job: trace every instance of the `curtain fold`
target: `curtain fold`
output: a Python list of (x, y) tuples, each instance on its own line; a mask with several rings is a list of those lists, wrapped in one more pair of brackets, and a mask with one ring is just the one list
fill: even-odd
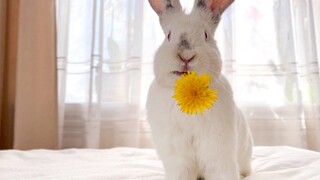
[[(6, 1), (4, 0), (0, 0), (0, 117), (2, 116), (2, 112), (3, 96), (3, 90), (4, 70), (4, 57), (5, 59), (4, 52), (5, 42), (4, 38), (5, 38), (6, 12), (6, 6), (7, 8)], [(2, 118), (0, 118), (0, 142), (4, 142), (4, 133), (3, 122)], [(4, 143), (0, 143), (0, 149), (4, 148)]]
[(2, 72), (1, 70), (2, 79), (1, 108), (1, 132), (0, 141), (1, 149), (6, 149), (13, 148), (14, 128), (14, 121), (13, 123), (14, 115), (15, 94), (16, 88), (16, 72), (17, 50), (18, 24), (19, 18), (19, 0), (14, 0), (10, 1), (2, 0), (1, 3), (3, 12), (1, 11), (2, 14), (1, 19), (3, 26), (1, 27), (2, 33), (1, 43), (3, 47), (2, 50)]
[[(3, 78), (4, 72), (3, 74), (4, 58), (4, 48), (5, 43), (4, 39), (5, 35), (5, 31), (6, 15), (6, 1), (2, 0), (0, 2), (0, 115), (1, 117), (2, 107), (2, 103), (3, 85)], [(0, 124), (0, 142), (1, 140), (1, 132), (2, 130), (1, 125), (1, 121)]]
[(2, 86), (1, 127), (1, 140), (0, 144), (2, 149), (29, 149), (42, 148), (55, 149), (58, 145), (57, 115), (56, 68), (55, 27), (55, 0), (49, 0), (45, 1), (39, 0), (10, 0), (5, 7), (7, 12), (5, 18), (6, 23), (4, 37), (1, 41), (4, 45), (3, 71), (1, 71), (3, 77)]

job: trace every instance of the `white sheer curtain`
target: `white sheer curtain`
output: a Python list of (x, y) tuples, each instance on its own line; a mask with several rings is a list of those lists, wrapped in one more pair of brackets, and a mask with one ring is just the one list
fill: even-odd
[(234, 89), (237, 101), (244, 111), (247, 116), (253, 132), (256, 145), (289, 145), (320, 150), (320, 125), (319, 68), (319, 61), (317, 54), (316, 37), (319, 37), (320, 33), (315, 27), (319, 25), (319, 15), (316, 9), (319, 9), (319, 1), (303, 0), (275, 0), (271, 1), (255, 0), (245, 1), (237, 2), (234, 11), (234, 28), (235, 55), (234, 72), (230, 73), (234, 84)]
[[(149, 6), (148, 0), (57, 0), (58, 53), (60, 128), (60, 148), (74, 147), (101, 148), (118, 146), (151, 147), (150, 134), (145, 114), (145, 102), (149, 85), (153, 78), (152, 61), (153, 54), (164, 38), (158, 23), (158, 18)], [(224, 15), (216, 35), (224, 63), (224, 71), (233, 86), (237, 103), (244, 111), (252, 129), (256, 145), (288, 145), (316, 150), (320, 150), (320, 91), (319, 68), (320, 36), (320, 2), (316, 0), (238, 0)], [(180, 0), (189, 11), (193, 4), (193, 0)]]
[(143, 1), (121, 0), (57, 0), (58, 48), (59, 89), (60, 105), (60, 136), (61, 147), (80, 147), (101, 148), (117, 146), (146, 146), (147, 141), (143, 139), (145, 131), (144, 110), (141, 103), (143, 98), (141, 89), (146, 87), (145, 83), (148, 78), (148, 74), (142, 71), (147, 61), (142, 59), (143, 48), (143, 22), (144, 18)]

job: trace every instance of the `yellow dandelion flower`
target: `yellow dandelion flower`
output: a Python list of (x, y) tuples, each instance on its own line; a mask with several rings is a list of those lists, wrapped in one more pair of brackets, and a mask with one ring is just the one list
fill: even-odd
[(205, 109), (209, 109), (218, 98), (217, 95), (218, 91), (208, 87), (211, 81), (211, 77), (207, 74), (197, 75), (195, 71), (189, 72), (186, 74), (181, 75), (181, 78), (176, 80), (176, 84), (174, 88), (174, 93), (173, 98), (177, 100), (177, 105), (180, 106), (180, 111), (189, 114), (197, 114), (199, 111), (202, 115)]

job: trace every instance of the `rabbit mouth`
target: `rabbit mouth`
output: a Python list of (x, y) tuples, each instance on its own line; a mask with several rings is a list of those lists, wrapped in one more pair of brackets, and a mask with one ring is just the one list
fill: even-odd
[(176, 75), (180, 76), (184, 74), (187, 74), (187, 71), (181, 71), (183, 72), (177, 71), (173, 71), (172, 73)]

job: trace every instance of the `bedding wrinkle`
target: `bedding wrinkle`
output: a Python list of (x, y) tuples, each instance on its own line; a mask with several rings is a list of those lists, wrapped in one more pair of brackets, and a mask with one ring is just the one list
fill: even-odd
[[(164, 172), (161, 161), (158, 158), (155, 150), (151, 149), (125, 148), (104, 149), (106, 150), (88, 149), (45, 150), (38, 150), (22, 151), (14, 150), (0, 151), (0, 180), (15, 180), (19, 179), (28, 180), (32, 180), (36, 179), (43, 180), (85, 180), (89, 179), (96, 180), (165, 180)], [(253, 173), (243, 180), (320, 180), (320, 153), (312, 151), (289, 147), (278, 146), (274, 147), (254, 147), (252, 163), (253, 169)]]

